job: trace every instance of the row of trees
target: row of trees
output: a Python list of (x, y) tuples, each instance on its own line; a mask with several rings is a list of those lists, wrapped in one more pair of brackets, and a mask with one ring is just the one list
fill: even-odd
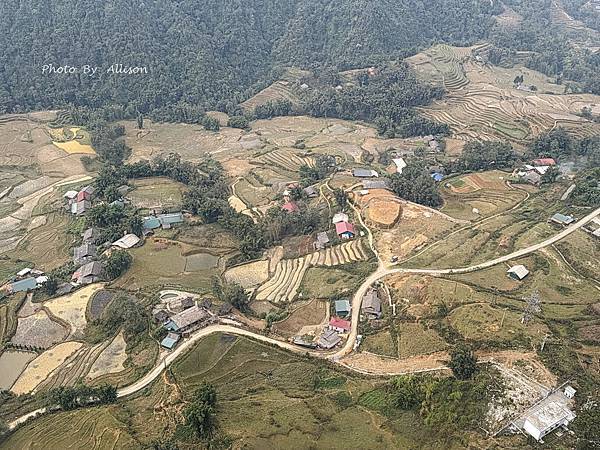
[(594, 136), (582, 138), (577, 138), (568, 133), (562, 128), (558, 128), (545, 133), (541, 134), (532, 141), (528, 147), (529, 152), (534, 156), (543, 157), (550, 157), (558, 159), (583, 157), (587, 159), (588, 166), (592, 168), (600, 166), (600, 136)]
[(117, 399), (117, 391), (115, 387), (110, 385), (103, 385), (96, 387), (91, 387), (84, 384), (79, 384), (74, 386), (63, 386), (51, 389), (46, 395), (46, 402), (49, 407), (53, 407), (57, 405), (63, 410), (71, 410), (91, 404), (105, 404), (114, 403)]

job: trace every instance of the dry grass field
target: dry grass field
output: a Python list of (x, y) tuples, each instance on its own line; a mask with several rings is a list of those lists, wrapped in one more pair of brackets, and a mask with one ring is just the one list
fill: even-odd
[(234, 282), (239, 284), (245, 288), (250, 288), (258, 286), (267, 280), (269, 276), (269, 260), (262, 260), (246, 264), (235, 266), (227, 270), (224, 274), (225, 279), (230, 282)]
[(311, 302), (303, 306), (294, 309), (287, 318), (279, 322), (273, 324), (272, 329), (277, 333), (287, 337), (299, 334), (304, 334), (314, 327), (324, 322), (328, 316), (329, 304), (327, 301), (313, 300)]
[(133, 206), (144, 209), (180, 209), (182, 204), (182, 193), (184, 189), (184, 185), (168, 178), (160, 177), (150, 177), (131, 181), (135, 188), (127, 194), (127, 198), (131, 200)]

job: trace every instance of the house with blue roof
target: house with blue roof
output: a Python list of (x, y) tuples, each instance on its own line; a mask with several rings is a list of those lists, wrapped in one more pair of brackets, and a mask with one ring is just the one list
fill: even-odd
[(434, 181), (438, 182), (442, 181), (444, 177), (443, 174), (442, 174), (438, 172), (435, 172), (431, 174), (431, 176), (434, 180)]
[(341, 300), (336, 300), (335, 303), (335, 312), (338, 317), (345, 317), (349, 315), (351, 311), (351, 307), (350, 303), (348, 299), (343, 299)]
[(21, 292), (25, 292), (36, 289), (37, 285), (36, 278), (30, 277), (22, 280), (16, 281), (9, 285), (9, 289), (11, 293)]
[(174, 348), (179, 340), (180, 339), (180, 335), (172, 332), (169, 332), (165, 338), (161, 341), (161, 346), (170, 350)]

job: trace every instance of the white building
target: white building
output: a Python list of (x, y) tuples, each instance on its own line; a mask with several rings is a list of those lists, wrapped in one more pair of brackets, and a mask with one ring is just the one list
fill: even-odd
[(392, 160), (395, 165), (396, 165), (396, 172), (400, 174), (401, 174), (403, 169), (408, 166), (407, 165), (407, 164), (403, 158), (396, 158)]
[(576, 416), (570, 409), (558, 402), (553, 401), (540, 405), (540, 407), (530, 412), (526, 418), (523, 426), (523, 430), (539, 442), (549, 433), (560, 427), (566, 427)]

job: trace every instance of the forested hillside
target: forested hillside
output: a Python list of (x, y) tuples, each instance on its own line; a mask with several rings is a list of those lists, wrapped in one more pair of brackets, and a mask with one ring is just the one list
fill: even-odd
[[(277, 77), (279, 68), (292, 64), (309, 68), (324, 64), (335, 65), (341, 69), (355, 67), (403, 56), (436, 40), (446, 40), (453, 43), (469, 43), (485, 36), (492, 22), (493, 7), (486, 1), (435, 0), (418, 5), (411, 1), (371, 0), (195, 0), (148, 2), (137, 0), (112, 0), (99, 2), (95, 0), (10, 0), (3, 3), (0, 21), (0, 113), (62, 107), (68, 104), (95, 107), (110, 105), (127, 105), (131, 111), (152, 112), (157, 119), (181, 120), (195, 108), (229, 110)], [(101, 67), (96, 76), (41, 73), (43, 64)], [(130, 66), (146, 66), (149, 73), (134, 75), (110, 75), (103, 72), (114, 62)]]

